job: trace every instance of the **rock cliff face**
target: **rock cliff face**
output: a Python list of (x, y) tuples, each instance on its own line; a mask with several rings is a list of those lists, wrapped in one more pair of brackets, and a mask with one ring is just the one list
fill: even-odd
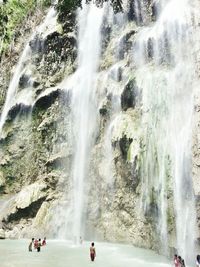
[[(68, 212), (73, 190), (73, 165), (75, 152), (73, 126), (72, 101), (72, 92), (65, 81), (71, 77), (78, 67), (77, 51), (78, 43), (77, 19), (74, 13), (61, 14), (65, 19), (56, 20), (30, 41), (31, 54), (27, 60), (21, 73), (14, 100), (10, 106), (1, 134), (0, 145), (0, 200), (2, 204), (0, 210), (0, 238), (6, 237), (15, 238), (42, 235), (53, 237), (74, 238), (68, 234), (72, 228), (73, 221), (67, 222), (71, 216)], [(162, 252), (158, 228), (159, 218), (159, 211), (156, 187), (152, 187), (150, 201), (147, 209), (143, 209), (142, 192), (147, 185), (142, 185), (143, 177), (143, 158), (148, 145), (141, 122), (144, 115), (142, 93), (143, 89), (137, 84), (136, 73), (136, 68), (132, 53), (136, 39), (144, 27), (155, 22), (160, 11), (161, 7), (150, 1), (146, 1), (139, 14), (135, 11), (134, 1), (128, 1), (125, 7), (125, 15), (109, 15), (109, 20), (105, 15), (101, 29), (102, 35), (101, 54), (97, 79), (97, 87), (94, 93), (97, 101), (97, 124), (96, 131), (93, 135), (95, 141), (90, 151), (88, 168), (85, 181), (87, 200), (84, 204), (82, 234), (87, 239), (93, 238), (117, 242), (128, 242), (138, 246), (152, 248)], [(167, 173), (168, 179), (166, 192), (168, 201), (167, 216), (167, 230), (169, 241), (168, 246), (176, 247), (175, 212), (173, 206), (173, 179)], [(198, 200), (199, 147), (198, 142), (199, 101), (196, 97), (195, 109), (197, 121), (194, 131), (193, 175), (194, 179), (194, 190)], [(153, 57), (153, 40), (149, 40), (146, 52), (149, 59)], [(8, 87), (8, 80), (2, 80), (1, 91)], [(199, 215), (199, 205), (197, 201), (197, 220)], [(5, 64), (5, 70), (9, 73), (9, 65)], [(152, 161), (156, 161), (156, 154)]]

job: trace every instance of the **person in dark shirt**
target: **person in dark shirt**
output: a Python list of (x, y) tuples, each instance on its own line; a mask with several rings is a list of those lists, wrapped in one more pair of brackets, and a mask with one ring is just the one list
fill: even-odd
[(30, 253), (31, 251), (32, 253), (32, 248), (34, 243), (34, 239), (33, 237), (30, 243), (28, 248)]
[(41, 248), (41, 239), (38, 240), (37, 252), (40, 252)]

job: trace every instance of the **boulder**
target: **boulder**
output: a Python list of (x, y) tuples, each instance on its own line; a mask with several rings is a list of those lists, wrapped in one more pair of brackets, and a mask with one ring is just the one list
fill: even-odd
[(39, 209), (43, 202), (46, 198), (47, 194), (46, 190), (48, 186), (43, 182), (39, 182), (39, 181), (25, 187), (15, 196), (10, 200), (3, 220), (5, 224), (5, 228), (9, 222), (13, 221), (17, 221), (19, 222), (22, 218), (26, 218), (26, 219), (35, 217)]
[(19, 194), (18, 193), (14, 201), (14, 209), (23, 209), (31, 205), (31, 203), (35, 202), (40, 199), (47, 195), (46, 194), (45, 190), (46, 188), (46, 184), (41, 182), (37, 182), (35, 183), (30, 185), (23, 188)]

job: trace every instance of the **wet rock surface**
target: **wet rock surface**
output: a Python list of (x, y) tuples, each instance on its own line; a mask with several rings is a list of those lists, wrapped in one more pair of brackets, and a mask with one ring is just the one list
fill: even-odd
[[(73, 13), (68, 13), (65, 17), (59, 15), (59, 22), (45, 35), (37, 35), (30, 43), (32, 54), (30, 62), (31, 80), (33, 96), (32, 105), (26, 105), (20, 102), (10, 108), (0, 141), (0, 196), (13, 196), (1, 220), (0, 239), (6, 237), (11, 238), (26, 237), (33, 233), (47, 233), (50, 237), (54, 237), (57, 230), (52, 227), (58, 203), (70, 203), (70, 191), (72, 187), (72, 170), (75, 142), (73, 138), (73, 114), (71, 114), (71, 88), (63, 88), (61, 82), (73, 75), (77, 67), (77, 22)], [(159, 211), (154, 199), (157, 192), (153, 190), (151, 202), (145, 213), (139, 212), (137, 207), (141, 205), (141, 163), (146, 147), (142, 130), (139, 122), (141, 117), (141, 92), (142, 88), (138, 88), (134, 75), (135, 70), (134, 61), (131, 65), (132, 48), (134, 44), (135, 37), (143, 25), (150, 20), (156, 20), (159, 6), (146, 1), (147, 17), (135, 13), (133, 0), (129, 8), (128, 17), (129, 25), (125, 28), (116, 28), (114, 34), (108, 20), (102, 29), (105, 38), (102, 42), (102, 58), (99, 70), (98, 92), (94, 92), (98, 101), (98, 127), (95, 141), (90, 157), (89, 171), (86, 178), (88, 202), (84, 216), (86, 223), (86, 238), (91, 239), (95, 236), (101, 240), (117, 242), (127, 242), (142, 247), (146, 247), (159, 250), (159, 242), (155, 232), (157, 221), (151, 217), (158, 217)], [(199, 99), (196, 99), (195, 110), (196, 125), (194, 130), (193, 145), (193, 178), (197, 209), (197, 214), (200, 214), (200, 184), (199, 180), (200, 170), (200, 159), (199, 130), (200, 116)], [(174, 246), (175, 225), (173, 207), (173, 191), (168, 184), (167, 197), (170, 201), (168, 213), (168, 230)], [(18, 91), (22, 91), (30, 87), (30, 76), (25, 72), (20, 78)], [(154, 59), (154, 39), (149, 39), (146, 53), (150, 63)], [(166, 64), (166, 54), (161, 60)], [(165, 46), (166, 53), (168, 49), (166, 41)], [(3, 86), (9, 85), (7, 80)], [(198, 223), (200, 219), (197, 215)]]
[[(59, 83), (76, 70), (77, 46), (77, 35), (74, 14), (68, 14), (69, 20), (64, 20), (54, 28), (48, 30), (48, 34), (37, 35), (30, 43), (32, 54), (30, 62), (31, 78), (26, 71), (21, 77), (19, 83), (20, 90), (26, 90), (32, 83), (33, 99), (31, 110), (22, 104), (17, 104), (10, 109), (8, 119), (4, 128), (0, 150), (2, 154), (0, 165), (1, 171), (1, 179), (0, 190), (5, 195), (13, 193), (14, 197), (9, 202), (1, 222), (5, 232), (5, 236), (15, 238), (32, 233), (46, 232), (53, 236), (57, 229), (52, 229), (52, 223), (57, 203), (62, 203), (63, 195), (70, 191), (73, 159), (74, 152), (72, 136), (72, 117), (70, 113), (71, 93)], [(116, 38), (123, 44), (117, 56), (118, 60), (125, 60), (109, 71), (109, 77), (111, 84), (108, 88), (102, 87), (99, 97), (100, 132), (93, 149), (88, 177), (89, 185), (88, 192), (89, 198), (86, 225), (89, 239), (94, 235), (93, 229), (101, 240), (128, 242), (144, 247), (152, 247), (152, 241), (151, 226), (144, 217), (139, 217), (135, 209), (138, 200), (137, 189), (139, 183), (138, 172), (134, 163), (140, 150), (130, 154), (130, 148), (135, 141), (136, 120), (140, 114), (134, 111), (135, 107), (137, 87), (133, 79), (128, 78), (131, 71), (128, 66), (128, 54), (123, 52), (131, 47), (131, 43), (136, 32), (135, 26), (133, 30), (124, 29)], [(112, 153), (111, 162), (104, 162), (105, 147), (104, 138), (109, 121), (113, 114), (115, 100), (121, 102), (122, 113), (114, 126), (110, 143)], [(101, 31), (105, 31), (104, 49), (109, 50), (112, 43), (111, 32), (111, 27), (108, 22)], [(113, 175), (107, 173), (111, 166)], [(104, 58), (105, 63), (101, 63), (106, 66), (108, 58)], [(132, 154), (135, 155), (131, 161)], [(107, 91), (106, 96), (103, 91)]]

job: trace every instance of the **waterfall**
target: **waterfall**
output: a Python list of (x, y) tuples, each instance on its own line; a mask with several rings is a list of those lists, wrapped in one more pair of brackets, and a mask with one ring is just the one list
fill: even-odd
[[(27, 68), (28, 62), (30, 59), (32, 54), (31, 52), (30, 41), (35, 39), (36, 35), (37, 35), (42, 33), (47, 27), (48, 26), (53, 23), (54, 25), (56, 22), (56, 12), (54, 8), (54, 7), (49, 10), (49, 11), (45, 19), (42, 23), (42, 24), (37, 27), (34, 32), (28, 40), (23, 51), (17, 64), (14, 70), (14, 73), (8, 87), (7, 91), (6, 98), (2, 111), (0, 119), (0, 134), (1, 136), (3, 126), (4, 126), (8, 113), (10, 109), (15, 102), (16, 100), (16, 96), (20, 78), (25, 69)], [(32, 98), (32, 90), (28, 90), (30, 91), (25, 95), (24, 94), (21, 101), (26, 100), (28, 93), (29, 98)]]
[[(104, 7), (98, 9), (95, 4), (88, 5), (84, 3), (82, 9), (78, 11), (78, 27), (79, 31), (78, 40), (78, 67), (75, 73), (66, 82), (65, 87), (70, 88), (72, 95), (72, 102), (71, 102), (74, 148), (73, 160), (71, 173), (72, 179), (71, 199), (66, 212), (66, 216), (64, 216), (65, 224), (60, 231), (59, 236), (67, 235), (76, 242), (78, 241), (80, 236), (84, 235), (84, 216), (87, 200), (87, 191), (88, 189), (87, 178), (90, 160), (91, 149), (96, 137), (98, 116), (98, 112), (96, 98), (96, 76), (99, 64), (101, 49), (101, 28), (104, 12)], [(71, 228), (69, 233), (69, 229), (66, 229), (67, 226)]]
[[(171, 243), (170, 237), (176, 235), (176, 246), (180, 255), (189, 260), (194, 256), (186, 253), (189, 247), (195, 252), (194, 244), (195, 240), (195, 207), (191, 174), (191, 138), (194, 82), (196, 78), (195, 69), (195, 58), (191, 48), (194, 42), (193, 37), (194, 22), (193, 17), (193, 8), (188, 1), (173, 0), (168, 2), (160, 1), (156, 22), (149, 26), (145, 1), (135, 1), (134, 4), (136, 25), (141, 23), (142, 26), (136, 35), (133, 43), (131, 63), (134, 67), (134, 73), (137, 85), (141, 89), (142, 95), (141, 105), (142, 113), (141, 127), (143, 131), (143, 140), (144, 150), (142, 156), (141, 177), (141, 202), (145, 215), (153, 217), (156, 234), (161, 244), (160, 249), (162, 253), (168, 254)], [(78, 240), (84, 232), (85, 217), (89, 184), (87, 178), (90, 161), (91, 149), (94, 144), (98, 125), (96, 83), (101, 47), (101, 26), (105, 9), (99, 9), (92, 5), (85, 5), (78, 15), (79, 27), (78, 52), (78, 67), (75, 73), (67, 81), (65, 85), (72, 92), (72, 100), (71, 104), (74, 145), (72, 175), (71, 200), (65, 203), (68, 207), (64, 218), (65, 222), (59, 236), (66, 235), (66, 225), (70, 230), (70, 235)], [(118, 116), (121, 112), (118, 107), (109, 119), (104, 137), (105, 160), (107, 160), (104, 172), (105, 176), (112, 178), (112, 171), (107, 165), (112, 163), (112, 150), (111, 141), (113, 124), (116, 128)], [(113, 19), (119, 28), (122, 33), (126, 27), (127, 19), (126, 15), (113, 15)], [(113, 64), (121, 60), (118, 56), (122, 42), (118, 43)], [(125, 74), (118, 86), (126, 84), (127, 78)], [(176, 224), (176, 233), (171, 233), (170, 225)], [(101, 76), (103, 82), (104, 78), (115, 65)], [(107, 183), (112, 185), (113, 181), (108, 179)], [(112, 29), (116, 25), (111, 21)], [(116, 100), (112, 100), (113, 105)]]
[[(143, 154), (142, 173), (142, 205), (146, 214), (153, 214), (154, 218), (157, 218), (157, 229), (160, 240), (163, 246), (162, 250), (166, 253), (167, 249), (170, 244), (168, 237), (170, 218), (175, 218), (176, 222), (176, 240), (178, 252), (180, 255), (189, 260), (194, 259), (195, 243), (195, 206), (192, 182), (191, 163), (192, 117), (193, 115), (193, 98), (194, 84), (197, 79), (195, 71), (195, 57), (193, 48), (194, 46), (194, 8), (188, 0), (173, 0), (163, 5), (159, 18), (153, 26), (144, 27), (136, 39), (134, 46), (134, 57), (136, 64), (136, 78), (138, 86), (142, 89), (142, 96), (143, 126), (145, 130), (144, 141), (146, 147)], [(174, 208), (174, 214), (169, 215), (170, 209)]]
[[(136, 0), (125, 1), (124, 14), (115, 14), (106, 4), (99, 8), (93, 3), (86, 4), (83, 0), (83, 7), (77, 11), (78, 33), (78, 58), (74, 61), (67, 58), (76, 53), (74, 32), (70, 22), (60, 25), (59, 38), (55, 39), (53, 33), (49, 41), (52, 51), (47, 50), (45, 55), (54, 51), (51, 45), (52, 40), (56, 46), (56, 40), (60, 40), (61, 49), (55, 53), (53, 60), (55, 71), (52, 84), (58, 91), (49, 103), (54, 108), (42, 109), (41, 117), (31, 130), (40, 132), (40, 125), (51, 119), (41, 135), (46, 137), (53, 129), (50, 142), (55, 142), (55, 150), (51, 151), (54, 157), (56, 153), (55, 162), (48, 159), (51, 149), (49, 143), (42, 159), (38, 156), (39, 167), (44, 181), (48, 186), (47, 201), (50, 208), (47, 212), (47, 218), (52, 217), (52, 221), (47, 226), (56, 237), (78, 241), (80, 237), (89, 237), (91, 233), (103, 239), (126, 241), (158, 249), (161, 253), (169, 255), (169, 248), (175, 245), (179, 254), (189, 262), (194, 258), (195, 249), (196, 227), (195, 201), (192, 180), (192, 154), (193, 100), (197, 82), (195, 50), (198, 45), (195, 36), (197, 0), (192, 3), (188, 0), (162, 0), (158, 1)], [(48, 28), (57, 23), (54, 8), (51, 8), (43, 22), (30, 37), (21, 55), (8, 88), (6, 99), (0, 119), (0, 136), (10, 110), (19, 98), (23, 104), (28, 98), (33, 106), (34, 93), (39, 95), (43, 88), (34, 89), (30, 77), (30, 90), (18, 90), (20, 79), (25, 72), (32, 76), (31, 69), (34, 62), (30, 42), (43, 32), (44, 41), (49, 34)], [(67, 118), (63, 123), (64, 111), (61, 116), (53, 116), (60, 102), (64, 103), (66, 98), (67, 105), (65, 114)], [(76, 71), (59, 83), (63, 73), (70, 75), (66, 68), (74, 69), (76, 64)], [(67, 97), (62, 101), (57, 101), (64, 91), (59, 89), (63, 86), (67, 90)], [(34, 71), (42, 70), (43, 66), (39, 62)], [(58, 58), (63, 67), (64, 72), (59, 71)], [(55, 181), (49, 186), (50, 181), (45, 181), (52, 176)], [(70, 43), (69, 47), (62, 46), (63, 40)], [(1, 211), (2, 215), (7, 207), (5, 203)], [(62, 162), (66, 157), (67, 162), (63, 168)], [(154, 8), (154, 16), (148, 9)], [(62, 61), (59, 53), (65, 56)], [(61, 177), (57, 186), (57, 177)], [(57, 125), (62, 128), (59, 133)], [(69, 24), (70, 32), (66, 32)], [(85, 236), (85, 228), (89, 232)], [(31, 123), (26, 128), (31, 128)], [(189, 256), (187, 251), (192, 251)], [(23, 177), (27, 176), (23, 171)], [(61, 167), (56, 165), (60, 162)], [(65, 62), (67, 66), (64, 71)]]
[(94, 143), (97, 114), (97, 106), (95, 98), (95, 76), (98, 69), (100, 50), (101, 37), (100, 32), (103, 15), (103, 8), (99, 9), (93, 5), (85, 6), (79, 15), (79, 41), (78, 45), (79, 49), (78, 62), (78, 68), (76, 74), (75, 72), (76, 83), (73, 89), (72, 102), (72, 107), (75, 143), (75, 151), (73, 167), (74, 195), (74, 221), (73, 234), (77, 237), (81, 236), (84, 204), (87, 200), (85, 199), (86, 195), (85, 193), (87, 182), (86, 178), (89, 166), (90, 154), (91, 147)]

